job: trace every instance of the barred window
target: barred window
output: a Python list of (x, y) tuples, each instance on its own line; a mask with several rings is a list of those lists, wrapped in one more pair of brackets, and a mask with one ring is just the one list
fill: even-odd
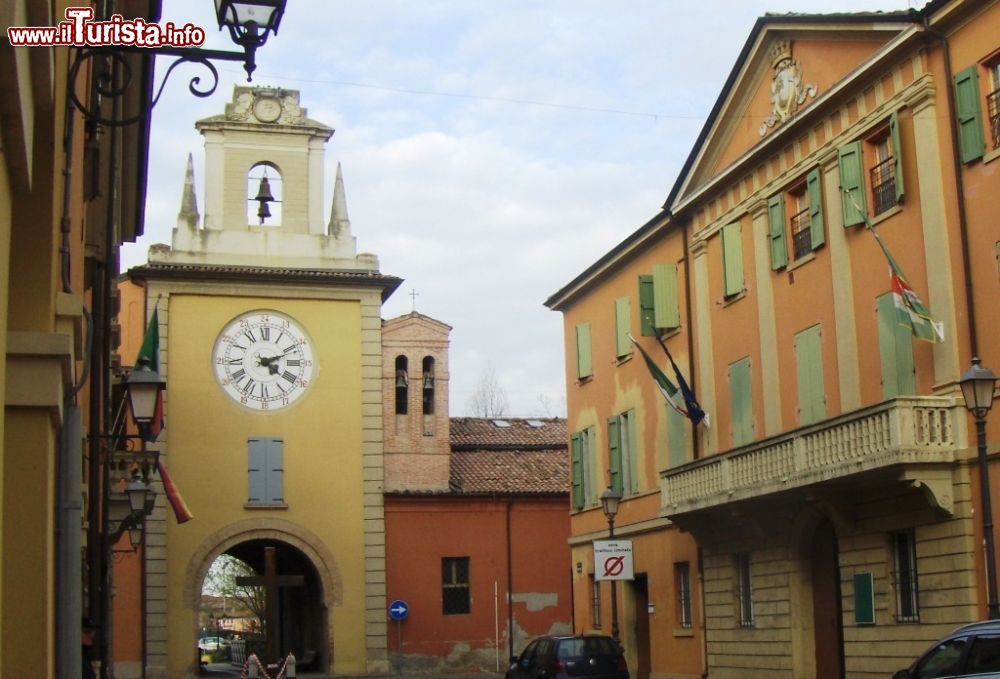
[(754, 620), (752, 594), (752, 579), (750, 553), (737, 553), (735, 559), (737, 582), (737, 596), (739, 623), (741, 627), (754, 627)]
[(592, 595), (592, 627), (596, 629), (601, 629), (601, 585), (600, 581), (594, 579), (593, 575), (590, 576)]
[(874, 215), (878, 215), (890, 209), (897, 204), (896, 187), (896, 163), (889, 133), (886, 131), (885, 135), (872, 141), (876, 161), (870, 171)]
[(901, 622), (919, 622), (918, 591), (917, 567), (914, 530), (898, 531), (892, 535), (895, 571), (894, 570), (897, 599), (897, 620)]
[(679, 562), (674, 564), (675, 586), (677, 605), (677, 620), (681, 628), (690, 628), (693, 626), (690, 562)]
[(442, 592), (443, 614), (447, 615), (466, 614), (470, 613), (471, 608), (470, 585), (470, 557), (444, 557), (442, 561)]
[(987, 96), (987, 108), (989, 120), (989, 127), (991, 138), (992, 148), (996, 149), (1000, 148), (1000, 60), (989, 66), (991, 92)]

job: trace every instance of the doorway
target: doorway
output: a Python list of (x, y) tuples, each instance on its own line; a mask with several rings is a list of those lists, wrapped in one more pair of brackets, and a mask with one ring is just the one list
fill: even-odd
[(635, 609), (635, 620), (634, 627), (636, 650), (636, 665), (634, 673), (635, 679), (649, 679), (651, 665), (650, 658), (649, 612), (648, 610), (649, 600), (647, 575), (637, 573), (632, 583), (633, 597)]
[(842, 615), (838, 542), (833, 524), (825, 518), (815, 529), (810, 550), (816, 674), (817, 679), (844, 679)]

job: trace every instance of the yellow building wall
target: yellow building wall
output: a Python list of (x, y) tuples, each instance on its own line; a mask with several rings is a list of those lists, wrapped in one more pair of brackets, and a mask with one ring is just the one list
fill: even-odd
[[(365, 618), (365, 583), (362, 442), (361, 310), (358, 301), (329, 301), (239, 297), (214, 297), (174, 294), (169, 299), (167, 428), (169, 441), (169, 470), (195, 518), (181, 526), (168, 519), (168, 633), (171, 676), (178, 675), (189, 668), (195, 647), (196, 615), (185, 592), (187, 572), (202, 565), (188, 563), (198, 548), (213, 547), (213, 532), (236, 522), (275, 518), (291, 522), (313, 533), (334, 556), (341, 582), (358, 584), (343, 588), (341, 601), (331, 612), (333, 673), (358, 674), (366, 672), (365, 625), (357, 623)], [(211, 356), (218, 333), (234, 316), (256, 309), (276, 309), (298, 320), (309, 336), (315, 353), (316, 367), (309, 393), (287, 409), (266, 413), (254, 413), (229, 400), (216, 383)], [(246, 509), (248, 436), (281, 437), (284, 441), (284, 494), (288, 509)]]

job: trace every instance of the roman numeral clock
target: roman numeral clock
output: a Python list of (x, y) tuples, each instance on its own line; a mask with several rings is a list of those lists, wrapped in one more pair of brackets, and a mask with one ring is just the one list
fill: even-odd
[(311, 345), (305, 332), (292, 318), (274, 310), (257, 310), (240, 315), (228, 323), (216, 340), (213, 355), (216, 376), (224, 392), (236, 402), (255, 411), (273, 411), (291, 405), (307, 391), (313, 375), (314, 361)]

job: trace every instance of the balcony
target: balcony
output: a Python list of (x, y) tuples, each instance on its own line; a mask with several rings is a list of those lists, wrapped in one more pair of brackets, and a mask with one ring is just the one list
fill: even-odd
[[(967, 446), (965, 420), (967, 414), (961, 400), (948, 397), (904, 397), (888, 401), (662, 472), (662, 514), (670, 517), (860, 474), (905, 465), (921, 465), (922, 471), (902, 470), (902, 478), (924, 484), (939, 508), (950, 513), (953, 501), (948, 463), (955, 461), (956, 452)], [(927, 471), (936, 464), (941, 469)]]

